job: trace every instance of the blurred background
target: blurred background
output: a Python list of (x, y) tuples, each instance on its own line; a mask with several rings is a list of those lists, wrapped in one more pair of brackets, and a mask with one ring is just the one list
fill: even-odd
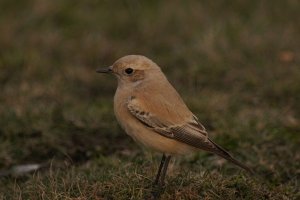
[[(0, 194), (0, 198), (14, 199), (18, 198), (31, 199), (87, 199), (140, 199), (145, 196), (159, 162), (159, 156), (144, 151), (122, 131), (114, 117), (112, 100), (116, 87), (116, 78), (95, 73), (97, 67), (111, 65), (116, 59), (129, 54), (143, 54), (161, 66), (170, 81), (182, 96), (189, 107), (206, 127), (214, 140), (257, 171), (259, 178), (248, 177), (245, 173), (238, 173), (235, 167), (221, 159), (203, 152), (188, 158), (178, 158), (168, 178), (169, 185), (162, 199), (196, 199), (200, 198), (215, 199), (222, 197), (229, 199), (295, 199), (300, 197), (299, 187), (300, 171), (300, 34), (300, 2), (296, 0), (253, 1), (191, 1), (175, 0), (171, 1), (103, 0), (80, 1), (14, 0), (0, 0)], [(28, 173), (32, 169), (40, 169), (33, 173)]]

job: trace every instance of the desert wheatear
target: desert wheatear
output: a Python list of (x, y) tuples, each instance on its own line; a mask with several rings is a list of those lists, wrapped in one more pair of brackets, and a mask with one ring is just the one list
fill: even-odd
[(114, 98), (114, 110), (117, 120), (125, 131), (129, 135), (137, 142), (162, 153), (163, 155), (155, 181), (155, 185), (163, 185), (171, 155), (182, 154), (203, 150), (216, 154), (250, 172), (252, 171), (246, 166), (232, 157), (229, 153), (210, 139), (206, 130), (195, 115), (190, 111), (177, 92), (168, 81), (158, 65), (146, 57), (138, 55), (128, 55), (117, 60), (112, 66), (105, 68), (97, 69), (97, 73), (112, 73), (118, 78), (118, 86)]

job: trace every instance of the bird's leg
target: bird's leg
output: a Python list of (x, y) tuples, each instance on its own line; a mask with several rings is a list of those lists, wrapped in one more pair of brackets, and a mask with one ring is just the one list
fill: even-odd
[(164, 181), (166, 174), (168, 166), (171, 156), (166, 156), (164, 153), (161, 160), (161, 161), (156, 178), (154, 182), (154, 184), (152, 190), (152, 194), (154, 199), (159, 199), (163, 189), (164, 183)]
[(170, 154), (169, 156), (166, 157), (162, 171), (161, 180), (161, 186), (165, 185), (164, 184), (164, 182), (166, 174), (168, 168), (169, 162), (171, 158)]
[(154, 185), (158, 185), (162, 169), (164, 165), (166, 158), (165, 154), (163, 154), (160, 164), (156, 177), (155, 182), (154, 180)]

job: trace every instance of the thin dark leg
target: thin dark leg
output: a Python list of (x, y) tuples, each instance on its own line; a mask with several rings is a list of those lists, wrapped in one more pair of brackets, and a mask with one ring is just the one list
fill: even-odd
[(154, 182), (154, 184), (152, 190), (152, 195), (153, 199), (159, 199), (161, 194), (163, 190), (164, 182), (168, 166), (171, 156), (165, 156), (165, 154), (163, 154), (161, 161), (156, 178)]
[(166, 174), (168, 168), (169, 162), (171, 158), (171, 156), (167, 156), (165, 160), (165, 161), (162, 172), (161, 179), (161, 184), (163, 187), (164, 183)]
[(156, 185), (159, 183), (159, 179), (161, 174), (162, 169), (164, 165), (166, 158), (165, 154), (163, 154), (160, 164), (156, 177), (155, 181), (154, 182), (155, 186)]

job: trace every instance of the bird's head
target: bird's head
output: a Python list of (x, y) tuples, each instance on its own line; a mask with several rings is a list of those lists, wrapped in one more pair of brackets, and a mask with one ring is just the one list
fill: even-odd
[(136, 83), (146, 79), (149, 79), (157, 77), (157, 75), (162, 73), (161, 72), (160, 67), (151, 60), (144, 56), (138, 55), (128, 55), (119, 59), (111, 66), (104, 68), (100, 68), (96, 70), (96, 72), (101, 73), (111, 73), (115, 75), (118, 79), (119, 83), (124, 84)]

